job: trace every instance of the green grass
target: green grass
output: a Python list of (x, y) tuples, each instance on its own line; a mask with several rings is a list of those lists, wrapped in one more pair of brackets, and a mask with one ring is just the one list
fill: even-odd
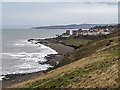
[[(104, 48), (105, 48), (106, 52), (111, 46), (111, 48), (115, 47), (114, 48), (118, 47), (118, 37), (113, 37), (115, 38), (110, 38), (98, 41), (95, 42), (90, 44), (87, 44), (77, 49), (70, 53), (69, 53), (66, 55), (65, 56), (62, 62), (60, 62), (58, 66), (62, 66), (63, 65), (68, 64), (75, 61), (83, 58), (86, 57), (90, 56), (98, 50)], [(109, 44), (110, 44), (109, 46), (105, 46)], [(116, 45), (113, 45), (114, 42)], [(113, 40), (112, 41), (112, 42), (109, 41)]]
[(28, 85), (29, 88), (34, 88), (32, 87), (38, 86), (43, 83), (50, 80), (49, 77), (48, 79), (44, 79), (39, 81), (35, 81), (37, 82), (30, 84), (32, 85)]
[[(79, 68), (79, 69), (69, 73), (65, 74), (64, 75), (59, 77), (60, 76), (53, 78), (51, 78), (47, 80), (43, 80), (33, 83), (33, 85), (29, 87), (37, 86), (35, 87), (40, 88), (60, 88), (64, 87), (69, 84), (73, 82), (74, 80), (75, 82), (75, 78), (78, 77), (82, 77), (82, 75), (89, 74), (91, 72), (93, 72), (97, 70), (101, 70), (103, 72), (107, 68), (113, 65), (114, 63), (115, 65), (116, 60), (114, 60), (114, 58), (109, 59), (111, 58), (107, 58), (103, 61), (101, 61), (91, 64), (90, 64), (82, 68)], [(46, 82), (46, 84), (40, 85), (41, 84), (43, 83), (41, 82)]]
[(115, 50), (108, 51), (113, 55), (116, 56), (118, 56), (118, 54), (119, 50), (117, 49)]
[[(27, 88), (35, 88), (33, 87), (40, 88), (60, 88), (64, 87), (64, 88), (68, 85), (72, 84), (75, 80), (76, 82), (78, 77), (80, 79), (84, 77), (84, 75), (89, 75), (91, 73), (96, 72), (94, 71), (98, 70), (101, 72), (97, 73), (99, 76), (99, 73), (104, 73), (106, 70), (117, 62), (118, 58), (115, 57), (118, 56), (118, 47), (119, 49), (118, 41), (118, 37), (113, 37), (115, 38), (109, 38), (102, 40), (94, 42), (90, 44), (87, 44), (77, 49), (76, 49), (72, 52), (66, 55), (65, 54), (65, 58), (60, 63), (61, 66), (67, 64), (72, 63), (74, 61), (79, 60), (83, 58), (91, 56), (94, 52), (95, 54), (97, 50), (102, 50), (98, 52), (100, 53), (99, 54), (105, 55), (104, 54), (108, 53), (112, 55), (113, 56), (109, 57), (106, 55), (105, 59), (103, 61), (99, 61), (92, 64), (89, 64), (83, 67), (69, 72), (65, 72), (64, 75), (62, 72), (62, 76), (60, 75), (55, 77), (51, 77), (41, 80), (39, 80), (33, 83), (29, 83), (27, 86)], [(105, 46), (108, 44), (110, 44), (109, 46)], [(98, 54), (96, 54), (95, 56), (96, 58)], [(90, 78), (85, 78), (86, 80)], [(104, 47), (104, 51), (103, 49)], [(94, 59), (96, 59), (95, 57)], [(92, 60), (91, 58), (90, 60)], [(82, 83), (81, 81), (80, 83)]]
[(84, 45), (91, 41), (91, 40), (84, 39), (76, 38), (72, 38), (68, 39), (62, 40), (59, 41), (67, 45), (72, 45), (77, 46)]

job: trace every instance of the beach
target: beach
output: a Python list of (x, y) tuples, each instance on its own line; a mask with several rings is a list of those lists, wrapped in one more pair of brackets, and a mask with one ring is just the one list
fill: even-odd
[[(27, 41), (36, 40), (37, 41), (36, 44), (40, 43), (53, 49), (58, 53), (56, 54), (51, 54), (47, 56), (46, 57), (47, 60), (44, 64), (46, 63), (52, 65), (52, 66), (57, 66), (58, 63), (61, 62), (64, 57), (64, 55), (72, 51), (73, 50), (74, 50), (72, 47), (66, 46), (62, 44), (55, 42), (51, 42), (53, 41), (47, 40), (45, 39), (41, 41), (41, 39), (30, 39)], [(6, 79), (3, 80), (2, 83), (3, 88), (10, 86), (14, 84), (22, 82), (27, 80), (32, 79), (39, 76), (40, 75), (47, 72), (48, 71), (54, 69), (54, 67), (53, 68), (49, 68), (48, 70), (41, 71), (33, 73), (25, 74), (16, 74), (6, 75)], [(38, 63), (43, 64), (41, 62)]]

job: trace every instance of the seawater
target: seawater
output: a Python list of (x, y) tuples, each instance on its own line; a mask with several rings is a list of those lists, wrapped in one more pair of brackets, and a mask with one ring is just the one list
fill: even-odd
[(32, 38), (33, 39), (41, 39), (55, 37), (57, 33), (58, 34), (61, 34), (65, 32), (67, 30), (63, 29), (3, 29), (2, 32), (2, 54), (1, 52), (2, 59), (1, 61), (2, 63), (0, 67), (1, 70), (2, 68), (2, 73), (0, 75), (0, 79), (4, 77), (4, 75), (13, 74), (17, 74), (22, 73), (20, 74), (27, 73), (31, 73), (40, 71), (48, 69), (49, 67), (53, 67), (52, 65), (46, 64), (42, 65), (38, 63), (39, 61), (43, 62), (46, 61), (45, 56), (47, 56), (49, 54), (57, 54), (57, 52), (49, 47), (46, 46), (41, 44), (35, 44), (27, 41), (27, 40)]

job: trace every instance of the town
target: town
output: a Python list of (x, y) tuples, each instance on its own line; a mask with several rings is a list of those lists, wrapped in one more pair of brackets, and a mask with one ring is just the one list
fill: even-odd
[(87, 36), (94, 35), (105, 35), (109, 34), (113, 31), (116, 30), (114, 29), (118, 27), (116, 25), (112, 26), (105, 25), (107, 26), (99, 26), (93, 27), (89, 29), (82, 29), (76, 30), (72, 30), (72, 35), (70, 34), (70, 30), (66, 30), (66, 32), (61, 35), (57, 35), (57, 36), (64, 37), (69, 37), (71, 36), (76, 37), (81, 36), (85, 36), (89, 35)]

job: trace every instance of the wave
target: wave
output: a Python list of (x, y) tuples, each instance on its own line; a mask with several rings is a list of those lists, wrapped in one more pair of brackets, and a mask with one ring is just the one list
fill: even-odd
[(20, 40), (16, 42), (12, 45), (19, 47), (29, 46), (33, 46), (34, 45), (35, 46), (33, 43), (29, 42), (26, 40)]
[(1, 76), (0, 74), (0, 80), (1, 82), (4, 77), (5, 79), (5, 76)]
[[(21, 47), (25, 46), (29, 46), (36, 47), (37, 45), (37, 49), (39, 45), (39, 52), (37, 51), (38, 52), (33, 51), (35, 52), (20, 52), (16, 53), (18, 52), (8, 53), (2, 53), (3, 58), (3, 60), (5, 56), (5, 59), (9, 58), (7, 59), (12, 59), (17, 61), (18, 58), (19, 63), (11, 67), (15, 70), (8, 71), (10, 70), (7, 70), (12, 68), (10, 67), (8, 68), (3, 70), (2, 73), (2, 75), (14, 74), (18, 74), (31, 73), (40, 71), (47, 70), (49, 68), (54, 67), (48, 64), (46, 64), (42, 65), (38, 63), (39, 61), (42, 62), (46, 62), (47, 60), (46, 61), (45, 56), (47, 56), (49, 54), (57, 54), (57, 52), (49, 47), (46, 46), (42, 44), (35, 44), (36, 42), (37, 41), (27, 42), (27, 40), (24, 40), (22, 41), (19, 42), (21, 43), (13, 44), (19, 47), (20, 45), (20, 47), (23, 46)], [(0, 78), (2, 78), (1, 76)]]

